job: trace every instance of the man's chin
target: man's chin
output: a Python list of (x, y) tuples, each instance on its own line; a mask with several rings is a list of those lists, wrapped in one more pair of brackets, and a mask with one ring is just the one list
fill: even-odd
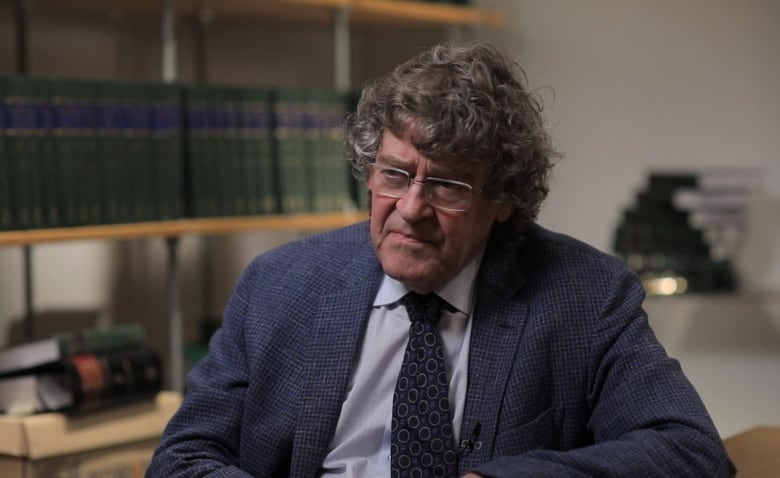
[(432, 285), (437, 283), (436, 278), (436, 274), (432, 272), (430, 268), (419, 267), (422, 265), (419, 262), (410, 264), (402, 261), (397, 262), (390, 262), (388, 267), (384, 267), (385, 273), (389, 276), (405, 285), (409, 288), (421, 292), (428, 292), (436, 287)]

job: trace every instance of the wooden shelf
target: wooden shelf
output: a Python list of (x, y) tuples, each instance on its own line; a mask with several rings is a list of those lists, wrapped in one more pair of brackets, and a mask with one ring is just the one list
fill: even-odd
[(312, 232), (337, 228), (358, 222), (367, 218), (365, 213), (348, 213), (279, 215), (171, 220), (151, 222), (39, 229), (0, 232), (0, 246), (27, 245), (42, 243), (83, 240), (125, 240), (155, 237), (174, 237), (189, 234), (212, 235), (251, 231), (271, 231), (288, 230)]
[[(175, 0), (174, 7), (178, 15), (196, 15), (202, 12), (213, 14), (215, 19), (224, 18), (241, 18), (272, 21), (284, 20), (291, 21), (331, 21), (337, 9), (348, 8), (352, 24), (389, 25), (462, 25), (499, 27), (505, 25), (505, 18), (501, 13), (460, 5), (404, 0)], [(96, 12), (122, 12), (132, 14), (160, 15), (161, 10), (161, 0), (37, 0), (36, 5), (57, 6)]]

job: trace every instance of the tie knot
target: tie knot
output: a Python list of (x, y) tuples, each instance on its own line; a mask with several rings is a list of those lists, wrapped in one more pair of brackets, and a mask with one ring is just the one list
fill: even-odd
[(429, 322), (436, 324), (439, 320), (441, 316), (442, 304), (442, 299), (435, 294), (431, 293), (423, 295), (413, 292), (408, 292), (401, 300), (406, 309), (410, 319), (413, 322)]

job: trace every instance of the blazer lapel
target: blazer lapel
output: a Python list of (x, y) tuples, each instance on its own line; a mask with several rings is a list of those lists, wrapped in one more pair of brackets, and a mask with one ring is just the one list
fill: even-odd
[(371, 256), (359, 256), (340, 274), (347, 286), (339, 288), (334, 293), (320, 297), (313, 311), (311, 345), (307, 361), (308, 371), (302, 408), (299, 412), (292, 453), (290, 477), (314, 477), (325, 457), (339, 417), (349, 376), (363, 337), (372, 302), (379, 284), (381, 269), (371, 251)]
[(499, 409), (518, 348), (528, 312), (527, 304), (518, 299), (518, 292), (524, 282), (513, 250), (499, 245), (493, 245), (488, 248), (477, 282), (477, 302), (474, 310), (469, 360), (468, 383), (463, 423), (461, 429), (461, 445), (471, 440), (461, 456), (460, 465), (461, 473), (491, 458)]

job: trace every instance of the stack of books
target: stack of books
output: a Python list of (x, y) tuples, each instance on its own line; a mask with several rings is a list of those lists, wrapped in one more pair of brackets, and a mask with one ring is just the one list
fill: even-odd
[(0, 351), (0, 413), (18, 415), (57, 411), (72, 413), (95, 410), (126, 403), (151, 399), (162, 389), (163, 373), (161, 355), (148, 344), (144, 330), (138, 323), (83, 329), (60, 333), (47, 338), (10, 346)]
[(746, 227), (749, 196), (760, 188), (760, 172), (752, 169), (740, 168), (717, 169), (711, 168), (694, 171), (652, 171), (649, 175), (646, 187), (637, 193), (635, 204), (625, 210), (614, 236), (614, 249), (641, 277), (648, 293), (656, 295), (670, 295), (691, 292), (730, 292), (736, 290), (738, 283), (733, 263)]

